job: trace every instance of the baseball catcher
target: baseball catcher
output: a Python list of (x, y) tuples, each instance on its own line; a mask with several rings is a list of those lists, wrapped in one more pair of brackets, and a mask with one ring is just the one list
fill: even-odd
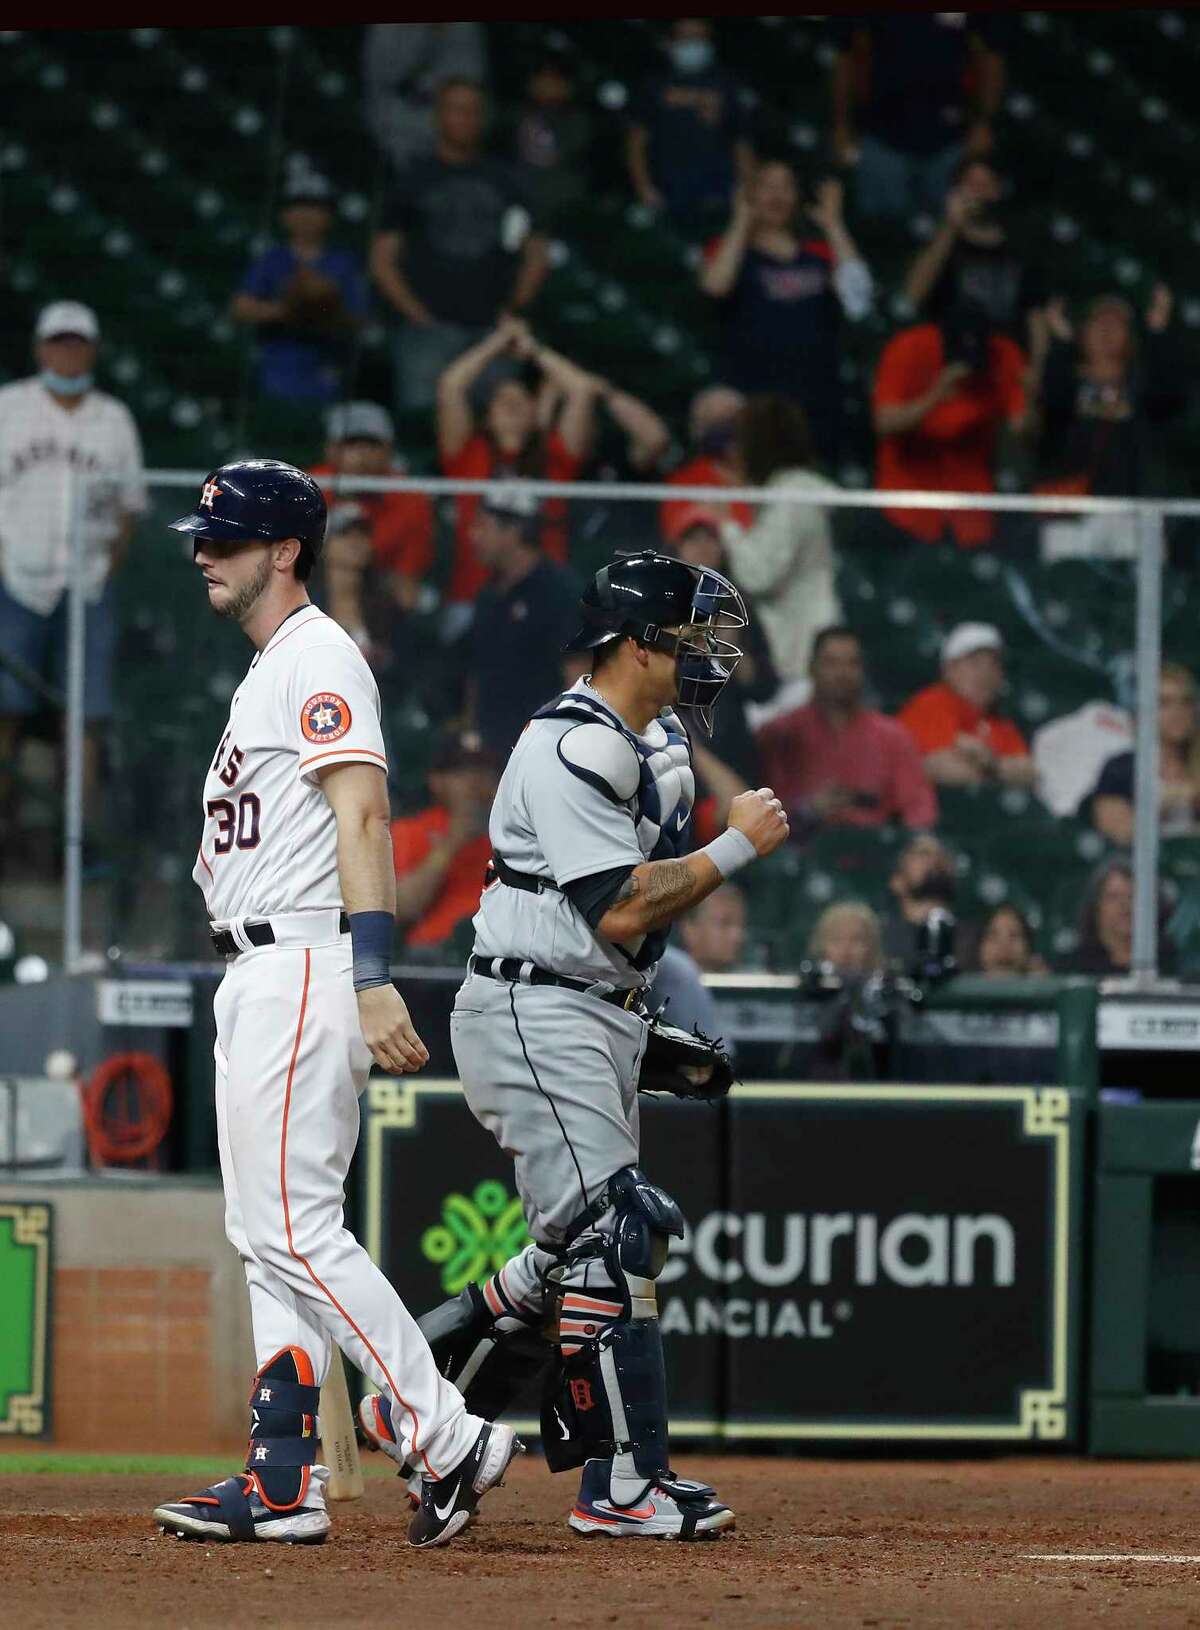
[[(639, 1167), (638, 1087), (712, 1099), (729, 1090), (730, 1064), (716, 1044), (651, 1019), (643, 1000), (674, 919), (787, 838), (787, 817), (769, 788), (742, 793), (731, 804), (728, 828), (706, 847), (688, 852), (695, 787), (688, 734), (675, 709), (691, 707), (707, 719), (742, 652), (724, 636), (748, 623), (742, 596), (721, 574), (649, 552), (619, 558), (599, 572), (581, 597), (582, 626), (568, 649), (592, 651), (592, 673), (534, 715), (510, 757), (489, 818), (494, 857), (475, 921), (475, 948), (450, 1021), (453, 1048), (469, 1107), (516, 1161), (516, 1179), (533, 1242), (481, 1288), (474, 1285), (420, 1321), (444, 1375), (460, 1386), (470, 1412), (494, 1420), (533, 1370), (544, 1369), (542, 1437), (552, 1471), (582, 1467), (582, 1482), (568, 1522), (579, 1533), (692, 1539), (718, 1534), (735, 1520), (712, 1488), (675, 1476), (669, 1462), (666, 1388), (654, 1282), (685, 1222), (678, 1204)], [(369, 1440), (405, 1466), (387, 1393), (364, 1400), (359, 1419)]]

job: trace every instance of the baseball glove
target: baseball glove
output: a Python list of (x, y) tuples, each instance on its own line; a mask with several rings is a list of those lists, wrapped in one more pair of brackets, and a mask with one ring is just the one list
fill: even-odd
[(639, 1091), (670, 1093), (681, 1098), (712, 1102), (725, 1096), (733, 1085), (734, 1073), (731, 1060), (718, 1041), (711, 1040), (697, 1030), (692, 1032), (668, 1024), (656, 1015), (649, 1021), (649, 1032), (639, 1080)]

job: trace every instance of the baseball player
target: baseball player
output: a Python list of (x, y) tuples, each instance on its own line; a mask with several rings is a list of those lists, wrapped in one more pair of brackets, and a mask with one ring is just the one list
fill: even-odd
[[(788, 836), (786, 814), (769, 788), (743, 793), (731, 805), (728, 829), (697, 852), (688, 853), (694, 786), (689, 739), (674, 706), (710, 711), (742, 653), (721, 635), (748, 622), (741, 595), (722, 575), (656, 553), (621, 558), (599, 572), (582, 597), (583, 627), (568, 649), (592, 651), (592, 673), (534, 715), (510, 757), (489, 818), (494, 868), (475, 917), (476, 945), (450, 1021), (453, 1047), (469, 1107), (516, 1161), (516, 1177), (533, 1243), (479, 1289), (474, 1285), (421, 1321), (443, 1370), (463, 1388), (469, 1406), (494, 1417), (537, 1361), (540, 1330), (549, 1325), (557, 1346), (541, 1409), (543, 1442), (552, 1471), (583, 1465), (582, 1485), (568, 1524), (582, 1534), (690, 1539), (717, 1534), (735, 1519), (712, 1488), (676, 1477), (669, 1468), (665, 1379), (654, 1282), (684, 1225), (679, 1206), (639, 1170), (638, 1092), (659, 1052), (681, 1050), (686, 1069), (669, 1068), (691, 1096), (689, 1050), (707, 1056), (697, 1039), (649, 1020), (640, 994), (650, 982), (673, 920)], [(359, 1418), (370, 1441), (405, 1465), (390, 1399), (364, 1399)]]
[(408, 1543), (427, 1547), (453, 1538), (520, 1448), (510, 1428), (494, 1426), (466, 1412), (461, 1394), (439, 1375), (426, 1341), (396, 1293), (343, 1223), (343, 1186), (359, 1131), (359, 1099), (373, 1059), (391, 1073), (416, 1072), (429, 1057), (389, 976), (394, 900), (385, 755), (378, 693), (368, 666), (349, 636), (309, 600), (305, 586), (325, 536), (326, 504), (314, 479), (285, 463), (251, 459), (224, 465), (205, 481), (195, 511), (172, 524), (191, 538), (211, 609), (237, 621), (257, 651), (237, 691), (205, 781), (203, 834), (193, 875), (204, 894), (214, 946), (229, 964), (215, 998), (216, 1115), (228, 1235), (245, 1264), (258, 1368), (252, 1389), (250, 1440), (244, 1473), (153, 1513), (165, 1532), (206, 1540), (321, 1543), (331, 1526), (323, 1495), (330, 1471), (317, 1462), (319, 1392), (335, 1343), (383, 1390), (397, 1437), (423, 1477)]

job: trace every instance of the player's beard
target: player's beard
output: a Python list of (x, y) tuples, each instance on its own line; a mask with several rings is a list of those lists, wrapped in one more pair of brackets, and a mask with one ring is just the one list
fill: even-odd
[(266, 555), (261, 561), (252, 578), (235, 591), (231, 591), (230, 597), (224, 606), (214, 607), (218, 614), (243, 623), (250, 614), (269, 584), (272, 568), (270, 557)]

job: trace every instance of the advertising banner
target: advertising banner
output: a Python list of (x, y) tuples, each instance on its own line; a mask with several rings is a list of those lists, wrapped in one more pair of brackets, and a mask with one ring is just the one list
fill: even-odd
[[(1064, 1090), (1044, 1088), (746, 1084), (718, 1108), (643, 1096), (642, 1167), (679, 1202), (689, 1222), (657, 1283), (675, 1434), (728, 1438), (1070, 1440), (1076, 1431), (1073, 1368), (1078, 1146), (1083, 1105)], [(469, 1115), (456, 1081), (378, 1079), (369, 1088), (364, 1194), (368, 1247), (417, 1314), (494, 1271), (527, 1240), (510, 1162)]]
[(50, 1359), (52, 1256), (52, 1208), (44, 1202), (21, 1203), (0, 1200), (0, 1305), (4, 1311), (0, 1323), (0, 1436), (40, 1437), (48, 1434), (50, 1426)]

